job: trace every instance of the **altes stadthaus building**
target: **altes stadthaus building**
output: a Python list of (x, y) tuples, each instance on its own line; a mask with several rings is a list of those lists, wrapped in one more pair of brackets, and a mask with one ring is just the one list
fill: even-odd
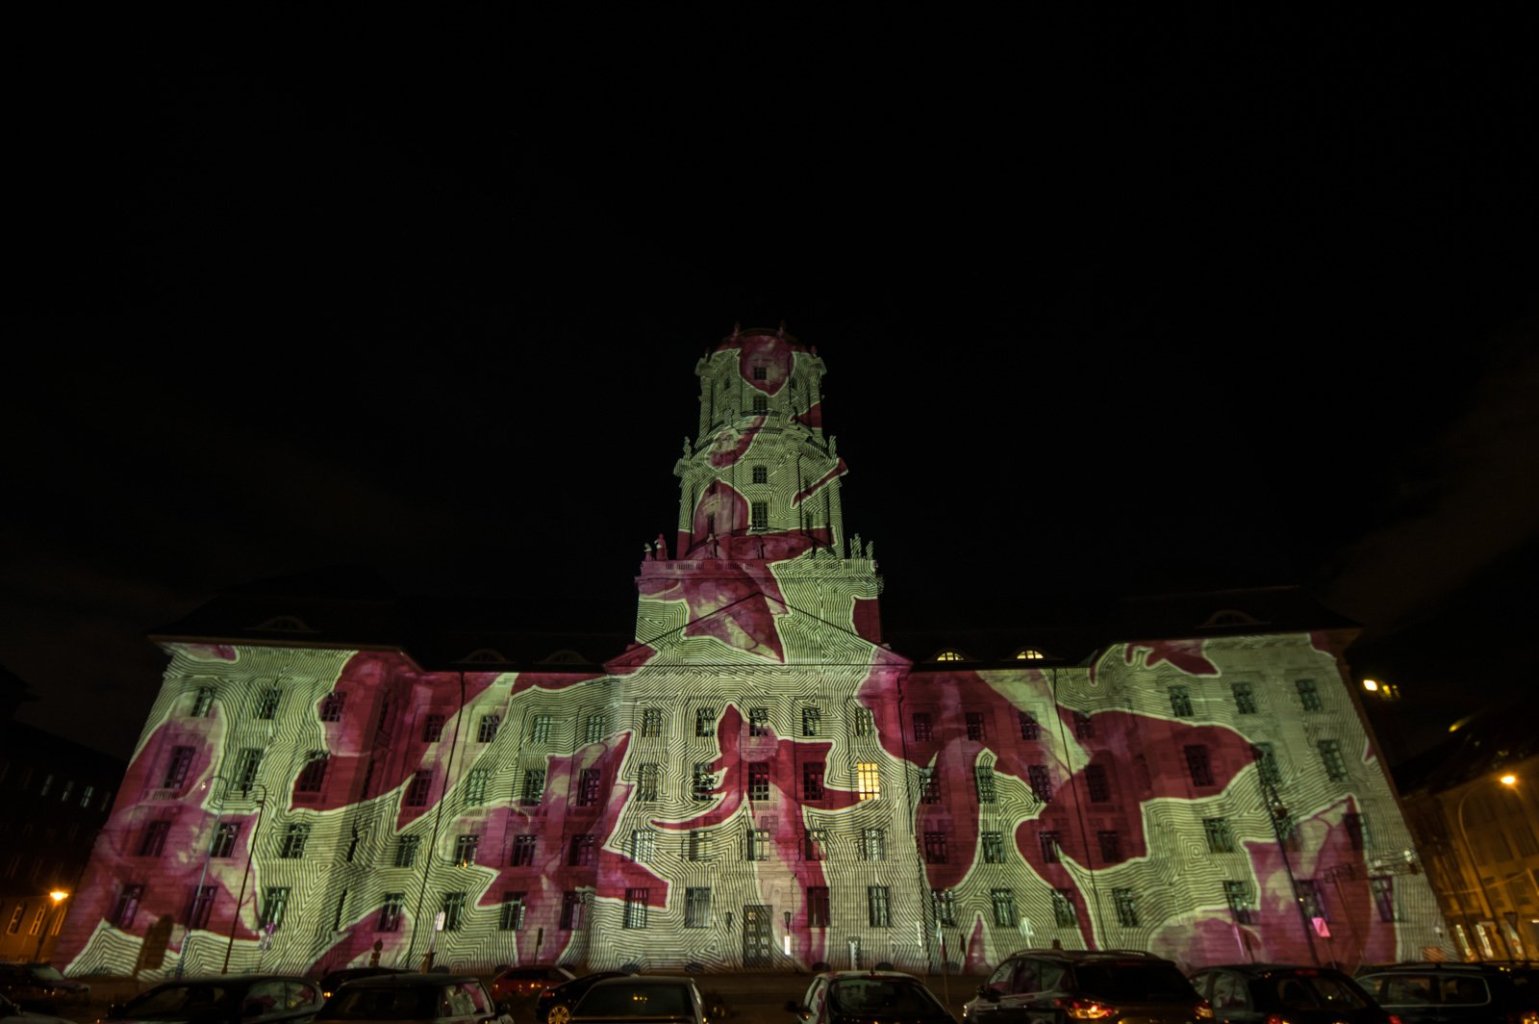
[(428, 958), (462, 971), (526, 962), (673, 970), (807, 969), (818, 964), (980, 971), (1026, 946), (1142, 948), (1191, 965), (1242, 960), (1363, 963), (1453, 951), (1342, 658), (1357, 630), (1289, 589), (1121, 602), (1077, 642), (1023, 625), (1014, 645), (985, 652), (962, 645), (900, 653), (880, 627), (881, 580), (870, 547), (845, 528), (839, 488), (846, 469), (823, 425), (821, 358), (782, 331), (737, 331), (700, 359), (699, 427), (673, 468), (683, 490), (677, 534), (649, 545), (640, 566), (634, 642), (589, 653), (592, 637), (432, 617), (393, 600), (255, 590), (230, 593), (154, 638), (171, 655), (162, 686), (59, 939), (58, 958), (74, 974), (307, 970), (368, 962), (417, 967)]

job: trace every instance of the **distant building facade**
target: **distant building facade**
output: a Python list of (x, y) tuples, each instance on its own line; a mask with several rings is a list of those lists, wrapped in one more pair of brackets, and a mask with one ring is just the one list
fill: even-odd
[(0, 668), (0, 838), (0, 961), (49, 961), (69, 903), (92, 851), (97, 832), (105, 822), (125, 766), (119, 759), (13, 720), (12, 714), (31, 694), (23, 680)]
[(172, 660), (60, 943), (74, 973), (304, 969), (368, 962), (418, 967), (430, 957), (464, 970), (525, 961), (712, 971), (889, 963), (908, 970), (984, 969), (1024, 946), (1145, 948), (1191, 965), (1247, 959), (1355, 963), (1424, 956), (1444, 942), (1440, 917), (1342, 657), (1356, 630), (1287, 590), (1122, 602), (1072, 640), (1023, 625), (1017, 642), (987, 652), (962, 643), (900, 653), (882, 632), (875, 553), (844, 525), (839, 491), (846, 466), (823, 430), (820, 357), (781, 331), (736, 332), (701, 359), (699, 427), (673, 468), (683, 488), (678, 528), (643, 552), (634, 640), (600, 653), (556, 634), (526, 653), (450, 625), (430, 630), (388, 601), (318, 601), (295, 594), (228, 595), (157, 638)]

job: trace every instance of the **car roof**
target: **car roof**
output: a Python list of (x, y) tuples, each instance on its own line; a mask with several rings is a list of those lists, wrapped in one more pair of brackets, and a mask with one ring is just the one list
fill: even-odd
[(407, 973), (403, 972), (354, 978), (346, 982), (346, 987), (350, 989), (387, 988), (436, 987), (451, 983), (480, 982), (479, 978), (469, 975)]
[(854, 978), (878, 978), (918, 980), (917, 976), (905, 972), (884, 970), (834, 970), (820, 973), (818, 977), (834, 980), (838, 980)]
[(1013, 952), (1007, 959), (1017, 958), (1050, 959), (1074, 962), (1112, 962), (1136, 960), (1144, 962), (1159, 962), (1174, 963), (1165, 958), (1146, 951), (1125, 949), (1074, 950), (1054, 949), (1026, 949)]
[(152, 988), (173, 987), (197, 984), (206, 985), (245, 985), (259, 981), (278, 980), (310, 983), (312, 980), (297, 974), (275, 973), (260, 973), (255, 974), (205, 975), (184, 977), (177, 979), (168, 979), (157, 984)]
[(594, 987), (606, 985), (631, 984), (635, 983), (648, 984), (694, 984), (694, 979), (689, 977), (660, 975), (635, 974), (617, 977), (605, 978), (595, 983)]
[(1283, 963), (1248, 963), (1211, 964), (1194, 970), (1193, 974), (1216, 970), (1222, 970), (1256, 976), (1262, 976), (1275, 973), (1302, 972), (1309, 974), (1329, 974), (1345, 976), (1346, 972), (1334, 967)]

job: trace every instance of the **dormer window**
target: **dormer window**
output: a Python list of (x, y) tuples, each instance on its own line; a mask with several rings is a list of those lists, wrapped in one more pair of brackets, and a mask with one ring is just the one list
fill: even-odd
[(1015, 660), (1043, 660), (1045, 657), (1044, 653), (1037, 649), (1028, 647), (1018, 650), (1014, 655)]
[(933, 661), (940, 662), (958, 662), (972, 660), (964, 653), (954, 649), (943, 649), (934, 656)]

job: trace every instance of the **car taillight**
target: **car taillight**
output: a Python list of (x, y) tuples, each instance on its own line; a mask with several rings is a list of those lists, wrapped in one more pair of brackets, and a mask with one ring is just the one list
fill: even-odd
[(1508, 1014), (1508, 1019), (1511, 1024), (1539, 1024), (1539, 1010), (1528, 1010), (1526, 1011), (1515, 1011)]
[(1388, 1024), (1405, 1024), (1398, 1015), (1392, 1014), (1387, 1014)]
[(1196, 1020), (1203, 1021), (1210, 1021), (1214, 1019), (1214, 1014), (1210, 1003), (1206, 998), (1198, 1000), (1194, 1011)]
[(1268, 1014), (1265, 1020), (1264, 1024), (1288, 1024), (1285, 1018), (1276, 1014)]
[(1060, 1005), (1069, 1019), (1078, 1020), (1103, 1020), (1116, 1017), (1118, 1012), (1116, 1008), (1092, 999), (1075, 998), (1060, 1001)]

